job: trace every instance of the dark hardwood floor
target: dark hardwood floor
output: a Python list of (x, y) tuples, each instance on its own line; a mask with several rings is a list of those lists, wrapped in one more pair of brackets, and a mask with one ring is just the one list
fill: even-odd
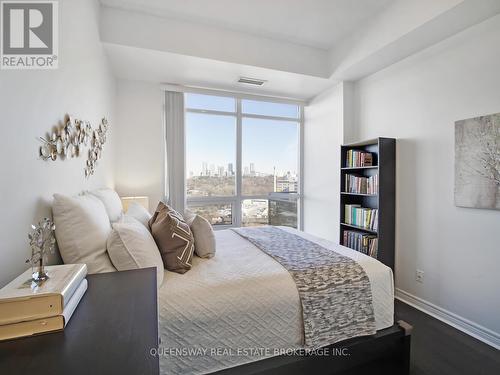
[(402, 319), (415, 327), (412, 334), (411, 351), (411, 375), (500, 375), (500, 351), (414, 308), (397, 300), (395, 306), (396, 320)]

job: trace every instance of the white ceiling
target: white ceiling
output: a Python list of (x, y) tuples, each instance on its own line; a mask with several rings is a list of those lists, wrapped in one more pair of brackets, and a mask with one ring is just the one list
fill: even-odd
[[(104, 43), (105, 49), (116, 77), (120, 79), (151, 82), (152, 83), (164, 83), (206, 88), (294, 99), (306, 100), (325, 90), (332, 85), (332, 81), (328, 79), (252, 66), (214, 60), (179, 54), (114, 44)], [(240, 76), (249, 77), (257, 77), (268, 81), (261, 87), (243, 84), (236, 82)]]
[(100, 0), (104, 5), (127, 10), (138, 11), (159, 16), (214, 26), (227, 29), (318, 48), (327, 49), (334, 47), (336, 43), (363, 27), (375, 16), (395, 0)]
[[(341, 80), (354, 81), (373, 73), (421, 50), (437, 43), (500, 12), (500, 0), (482, 0), (480, 7), (477, 0), (101, 0), (100, 35), (115, 74), (118, 78), (238, 91), (308, 100)], [(236, 82), (239, 76), (268, 80), (262, 87), (244, 86)]]

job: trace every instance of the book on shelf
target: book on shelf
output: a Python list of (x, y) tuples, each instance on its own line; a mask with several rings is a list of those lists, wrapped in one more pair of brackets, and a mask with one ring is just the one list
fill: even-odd
[(0, 341), (30, 336), (63, 330), (68, 323), (81, 299), (87, 290), (87, 279), (82, 279), (74, 292), (65, 305), (62, 313), (58, 315), (13, 323), (0, 325)]
[(353, 225), (362, 228), (374, 231), (378, 231), (378, 209), (361, 207), (359, 204), (345, 204), (344, 220), (345, 224)]
[(352, 175), (353, 174), (345, 174), (345, 192), (351, 193), (375, 195), (378, 194), (378, 174), (369, 177)]
[(371, 152), (360, 151), (351, 149), (347, 151), (346, 158), (346, 167), (362, 167), (373, 166), (373, 156)]
[(8, 324), (62, 315), (65, 307), (87, 274), (87, 268), (85, 264), (71, 264), (67, 265), (46, 266), (46, 270), (50, 278), (39, 285), (31, 281), (32, 271), (30, 268), (0, 290), (0, 325)]
[(351, 230), (343, 230), (343, 246), (345, 246), (353, 249), (375, 258), (377, 258), (378, 246), (378, 239), (376, 235), (364, 233), (359, 231)]

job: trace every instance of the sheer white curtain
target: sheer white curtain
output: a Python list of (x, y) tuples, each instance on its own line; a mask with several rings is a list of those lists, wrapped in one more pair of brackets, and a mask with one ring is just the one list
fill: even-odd
[(184, 94), (180, 92), (165, 91), (165, 114), (166, 158), (166, 194), (167, 202), (176, 210), (184, 215), (185, 203), (185, 190), (184, 186), (185, 178), (184, 123)]

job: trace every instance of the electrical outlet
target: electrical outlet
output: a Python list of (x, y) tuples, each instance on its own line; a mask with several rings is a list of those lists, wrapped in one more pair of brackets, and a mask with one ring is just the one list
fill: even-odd
[(416, 272), (416, 278), (415, 278), (417, 282), (423, 283), (424, 281), (424, 271), (417, 269)]

